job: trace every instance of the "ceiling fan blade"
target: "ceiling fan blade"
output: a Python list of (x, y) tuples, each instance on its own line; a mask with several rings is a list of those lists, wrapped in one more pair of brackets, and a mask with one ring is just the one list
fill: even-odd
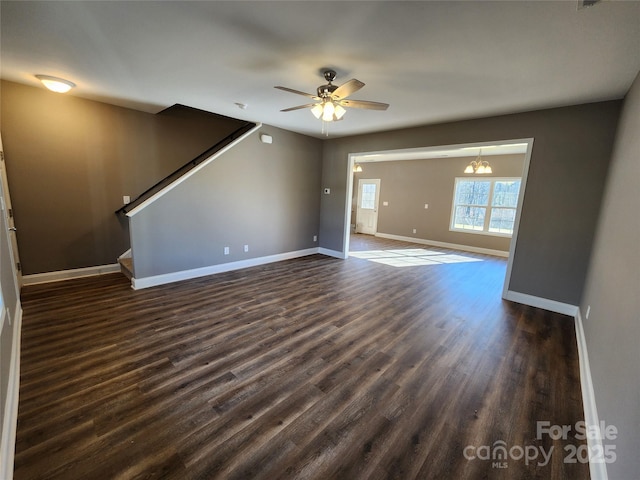
[(389, 104), (377, 102), (357, 100), (342, 100), (338, 103), (344, 107), (357, 108), (376, 110), (387, 110)]
[(286, 87), (280, 86), (273, 87), (287, 92), (305, 96), (311, 98), (315, 100), (321, 100), (320, 98), (314, 95), (300, 91)]
[(332, 97), (339, 100), (345, 98), (359, 90), (366, 84), (356, 79), (352, 79), (340, 86), (332, 93)]
[(283, 112), (287, 112), (301, 109), (308, 108), (312, 108), (317, 104), (304, 104), (306, 105), (301, 105), (293, 107), (292, 107), (285, 109), (279, 111)]

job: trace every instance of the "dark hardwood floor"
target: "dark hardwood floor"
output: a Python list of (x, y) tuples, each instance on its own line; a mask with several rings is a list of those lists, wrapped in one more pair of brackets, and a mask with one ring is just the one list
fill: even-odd
[[(571, 435), (565, 440), (537, 434), (537, 421), (573, 426), (583, 418), (574, 327), (571, 318), (500, 300), (506, 260), (355, 235), (352, 240), (354, 255), (373, 257), (342, 260), (317, 255), (134, 292), (124, 276), (114, 274), (23, 288), (21, 380), (15, 479), (426, 479), (589, 479), (588, 464), (564, 462), (569, 449), (583, 444)], [(501, 453), (507, 448), (507, 458), (485, 460), (487, 454)], [(541, 452), (552, 450), (546, 465)]]

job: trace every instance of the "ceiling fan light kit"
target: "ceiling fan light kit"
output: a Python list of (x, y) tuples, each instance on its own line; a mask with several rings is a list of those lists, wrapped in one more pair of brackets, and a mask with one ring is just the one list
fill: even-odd
[(356, 79), (352, 79), (340, 86), (332, 85), (337, 73), (333, 70), (325, 70), (324, 77), (328, 83), (317, 88), (317, 95), (314, 95), (282, 86), (276, 86), (275, 88), (292, 93), (305, 96), (314, 100), (314, 103), (297, 106), (281, 110), (283, 112), (309, 108), (314, 116), (318, 119), (322, 120), (322, 132), (328, 136), (327, 122), (340, 121), (345, 115), (347, 107), (377, 110), (386, 110), (389, 105), (384, 103), (356, 100), (346, 100), (346, 98), (362, 88), (366, 84)]

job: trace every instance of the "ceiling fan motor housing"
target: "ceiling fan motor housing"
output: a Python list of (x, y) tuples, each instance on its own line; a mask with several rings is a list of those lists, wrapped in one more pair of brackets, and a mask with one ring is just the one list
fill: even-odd
[(336, 77), (336, 72), (333, 70), (325, 70), (324, 73), (324, 78), (327, 80), (328, 84), (319, 86), (317, 89), (317, 95), (322, 98), (326, 99), (330, 98), (332, 94), (338, 87), (332, 84)]
[(327, 98), (331, 97), (331, 95), (338, 87), (329, 83), (330, 84), (323, 85), (317, 88), (317, 95), (322, 98)]

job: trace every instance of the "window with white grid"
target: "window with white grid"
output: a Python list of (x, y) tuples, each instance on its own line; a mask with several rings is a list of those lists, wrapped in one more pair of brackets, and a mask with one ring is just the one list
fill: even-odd
[(450, 230), (501, 236), (512, 236), (515, 223), (515, 219), (521, 182), (521, 178), (486, 178), (476, 179), (467, 177), (455, 178), (455, 183)]

